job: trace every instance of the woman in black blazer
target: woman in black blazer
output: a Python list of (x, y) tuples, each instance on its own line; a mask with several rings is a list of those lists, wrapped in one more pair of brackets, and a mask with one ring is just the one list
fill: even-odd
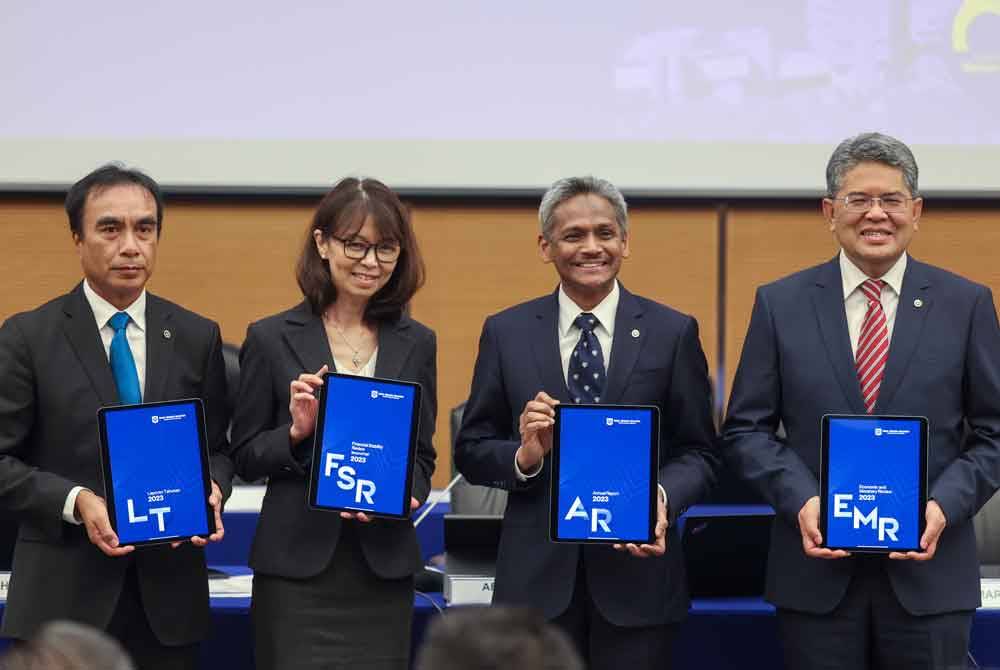
[(404, 315), (407, 305), (424, 280), (424, 268), (406, 208), (389, 188), (374, 179), (343, 179), (324, 197), (315, 214), (297, 264), (297, 280), (306, 300), (291, 309), (251, 324), (241, 351), (241, 381), (232, 434), (237, 472), (246, 480), (269, 478), (249, 562), (254, 571), (252, 612), (257, 670), (317, 668), (408, 668), (414, 575), (423, 565), (412, 522), (372, 518), (362, 513), (334, 513), (310, 510), (307, 504), (308, 470), (317, 410), (316, 391), (326, 370), (419, 382), (424, 388), (411, 506), (415, 509), (428, 497), (435, 460), (432, 438), (436, 417), (436, 339), (433, 331)]

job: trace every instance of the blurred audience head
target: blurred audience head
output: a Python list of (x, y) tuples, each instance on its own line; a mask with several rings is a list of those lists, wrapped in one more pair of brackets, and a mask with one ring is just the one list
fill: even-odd
[(583, 670), (584, 665), (566, 634), (548, 622), (533, 610), (507, 607), (453, 609), (435, 619), (430, 626), (423, 645), (417, 657), (415, 668), (420, 670)]
[(56, 621), (43, 626), (35, 638), (12, 647), (0, 657), (0, 670), (135, 670), (127, 654), (118, 642), (98, 629), (80, 623), (65, 621)]

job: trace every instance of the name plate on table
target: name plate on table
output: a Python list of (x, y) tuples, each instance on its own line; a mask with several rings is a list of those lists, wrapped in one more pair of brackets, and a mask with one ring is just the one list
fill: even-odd
[(333, 373), (327, 373), (321, 386), (310, 477), (309, 506), (316, 510), (364, 512), (376, 516), (400, 519), (409, 518), (413, 470), (418, 436), (421, 387), (416, 383)]
[(479, 604), (488, 605), (492, 602), (494, 583), (494, 577), (490, 576), (455, 575), (445, 575), (443, 593), (445, 600), (451, 605), (466, 605)]
[(982, 603), (979, 609), (1000, 609), (1000, 578), (981, 578), (981, 597)]
[(925, 526), (925, 508), (927, 500), (927, 465), (928, 421), (924, 417), (827, 415), (822, 418), (821, 488), (821, 530), (825, 547), (865, 553), (920, 551), (919, 542)]
[(553, 438), (549, 538), (555, 542), (604, 543), (651, 543), (654, 538), (658, 492), (659, 410), (654, 406), (592, 405), (556, 405)]

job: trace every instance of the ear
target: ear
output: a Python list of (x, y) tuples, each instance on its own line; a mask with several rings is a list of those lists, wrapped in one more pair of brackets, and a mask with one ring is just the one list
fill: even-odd
[(630, 257), (630, 247), (629, 245), (630, 237), (629, 233), (624, 233), (622, 237), (622, 258), (626, 259)]
[(75, 231), (71, 231), (71, 235), (73, 240), (74, 245), (76, 248), (78, 255), (82, 255), (82, 246), (83, 240), (82, 236)]
[(540, 257), (543, 263), (549, 263), (553, 262), (553, 254), (552, 243), (541, 234), (538, 234), (538, 248)]
[(919, 222), (922, 214), (923, 204), (924, 202), (922, 197), (918, 197), (913, 200), (913, 224), (914, 230), (919, 230)]
[(319, 255), (323, 260), (327, 260), (327, 252), (325, 242), (322, 231), (319, 229), (314, 229), (312, 232), (313, 238)]
[(823, 198), (821, 202), (821, 206), (824, 218), (824, 220), (828, 222), (829, 231), (832, 232), (835, 230), (834, 215), (834, 201), (829, 198)]

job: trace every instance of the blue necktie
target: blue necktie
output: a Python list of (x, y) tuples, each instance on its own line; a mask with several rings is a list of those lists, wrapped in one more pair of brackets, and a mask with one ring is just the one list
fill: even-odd
[(124, 312), (118, 312), (110, 318), (108, 322), (115, 331), (110, 346), (110, 363), (120, 402), (124, 404), (137, 404), (141, 402), (141, 392), (135, 362), (126, 337), (126, 329), (130, 319), (129, 315)]
[(571, 399), (576, 403), (599, 403), (605, 384), (605, 365), (601, 346), (593, 330), (600, 324), (595, 315), (583, 312), (573, 322), (581, 331), (580, 338), (570, 357), (567, 384)]

